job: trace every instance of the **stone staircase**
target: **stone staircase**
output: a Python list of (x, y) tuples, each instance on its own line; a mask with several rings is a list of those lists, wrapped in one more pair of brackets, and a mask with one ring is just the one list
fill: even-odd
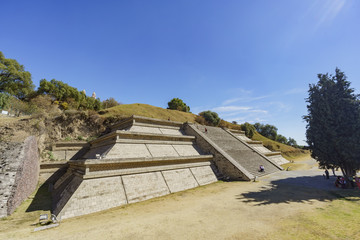
[(111, 132), (91, 142), (87, 152), (80, 159), (67, 161), (69, 166), (67, 172), (54, 183), (53, 200), (53, 213), (63, 219), (91, 213), (172, 193), (215, 182), (217, 178), (212, 169), (211, 163), (213, 156), (204, 154), (195, 143), (195, 137), (185, 135), (182, 129), (183, 123), (133, 116), (113, 126)]
[[(261, 177), (265, 175), (270, 174), (282, 170), (282, 168), (252, 147), (251, 144), (246, 144), (248, 143), (242, 141), (230, 132), (218, 127), (202, 126), (197, 125), (197, 128), (208, 138), (229, 155), (233, 159), (239, 164), (249, 173), (253, 176)], [(259, 166), (262, 165), (265, 167), (265, 172), (259, 172)]]
[(267, 157), (268, 158), (277, 164), (280, 165), (284, 164), (289, 163), (289, 161), (283, 157), (282, 158), (281, 152), (274, 152), (270, 150), (263, 146), (263, 143), (260, 141), (254, 141), (246, 137), (245, 132), (243, 131), (229, 129), (230, 132), (243, 142), (244, 142), (250, 145), (251, 147)]

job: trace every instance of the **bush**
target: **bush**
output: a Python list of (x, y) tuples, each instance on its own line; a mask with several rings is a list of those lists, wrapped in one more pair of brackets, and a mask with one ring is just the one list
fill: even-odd
[(0, 92), (0, 109), (7, 109), (8, 106), (10, 101), (10, 95), (6, 93)]
[(208, 110), (208, 111), (201, 112), (199, 115), (203, 117), (208, 125), (214, 126), (218, 126), (220, 122), (220, 120), (221, 120), (216, 112), (213, 112)]
[(241, 128), (244, 132), (245, 130), (245, 135), (250, 138), (252, 138), (256, 130), (254, 126), (252, 124), (245, 122), (245, 123), (241, 125)]
[(205, 125), (205, 121), (206, 122), (204, 118), (205, 117), (203, 117), (199, 115), (197, 115), (195, 119), (196, 122), (202, 125)]
[(110, 97), (110, 98), (103, 101), (102, 104), (103, 108), (105, 109), (120, 105), (121, 104), (114, 99), (115, 98)]

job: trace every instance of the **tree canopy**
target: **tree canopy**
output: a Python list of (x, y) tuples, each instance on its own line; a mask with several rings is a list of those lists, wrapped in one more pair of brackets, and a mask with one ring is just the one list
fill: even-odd
[(323, 74), (318, 74), (318, 80), (317, 84), (309, 84), (309, 96), (306, 100), (308, 113), (304, 118), (307, 123), (306, 132), (307, 142), (314, 158), (318, 161), (320, 166), (326, 168), (340, 168), (346, 178), (354, 175), (356, 171), (360, 169), (360, 146), (359, 142), (360, 136), (360, 107), (359, 96), (354, 94), (354, 90), (350, 87), (350, 82), (346, 80), (345, 74), (336, 67), (335, 75)]
[(277, 130), (278, 130), (274, 125), (266, 124), (266, 125), (259, 123), (255, 123), (254, 126), (257, 132), (266, 137), (272, 140), (274, 140), (276, 141), (277, 134)]
[(55, 100), (59, 102), (61, 107), (65, 110), (69, 108), (79, 109), (83, 109), (100, 110), (102, 106), (101, 105), (100, 99), (96, 99), (91, 97), (87, 97), (84, 92), (79, 92), (76, 88), (72, 87), (67, 84), (57, 80), (53, 79), (50, 82), (45, 79), (40, 80), (40, 85), (38, 89), (38, 94), (45, 94), (51, 96)]
[(182, 100), (178, 98), (174, 98), (169, 102), (168, 103), (168, 109), (170, 109), (186, 112), (190, 112), (190, 107), (186, 105), (183, 101), (184, 100)]
[(214, 126), (218, 126), (220, 122), (221, 119), (220, 118), (216, 112), (214, 112), (207, 110), (209, 111), (205, 111), (198, 114), (203, 117), (208, 124)]
[(33, 82), (32, 84), (31, 76), (30, 72), (24, 70), (24, 66), (20, 64), (14, 59), (6, 59), (2, 52), (0, 50), (0, 92), (6, 92), (20, 99), (24, 99), (27, 95), (33, 91), (34, 87)]

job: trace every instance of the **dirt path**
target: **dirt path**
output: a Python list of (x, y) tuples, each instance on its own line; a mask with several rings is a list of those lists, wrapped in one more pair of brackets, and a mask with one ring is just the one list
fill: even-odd
[(59, 227), (39, 232), (32, 232), (34, 227), (28, 222), (10, 224), (8, 220), (0, 221), (0, 224), (9, 224), (0, 234), (0, 239), (140, 239), (278, 239), (279, 221), (325, 206), (334, 196), (329, 194), (328, 190), (336, 190), (331, 182), (323, 179), (321, 171), (315, 170), (285, 171), (265, 177), (258, 182), (220, 182), (206, 186), (131, 205), (81, 217), (71, 219), (63, 221)]

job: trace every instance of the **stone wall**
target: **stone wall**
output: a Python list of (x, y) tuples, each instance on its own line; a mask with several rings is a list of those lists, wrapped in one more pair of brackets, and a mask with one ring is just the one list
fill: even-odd
[(39, 173), (39, 156), (36, 138), (32, 136), (26, 139), (23, 144), (18, 144), (15, 148), (7, 147), (2, 153), (2, 166), (0, 176), (1, 186), (0, 195), (1, 199), (0, 206), (0, 217), (12, 214), (17, 207), (36, 189)]
[(163, 171), (154, 171), (143, 173), (118, 176), (110, 176), (98, 178), (85, 178), (69, 173), (64, 175), (54, 187), (57, 188), (53, 194), (53, 213), (60, 219), (64, 219), (88, 214), (131, 203), (142, 201), (176, 192), (181, 191), (216, 182), (217, 180), (209, 165), (208, 166), (194, 167)]

